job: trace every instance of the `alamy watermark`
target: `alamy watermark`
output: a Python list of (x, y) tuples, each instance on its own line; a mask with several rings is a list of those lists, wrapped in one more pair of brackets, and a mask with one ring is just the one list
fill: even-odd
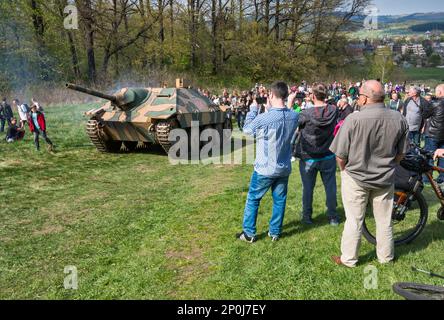
[[(220, 131), (213, 128), (202, 130), (198, 121), (192, 121), (190, 130), (178, 129), (172, 130), (169, 135), (169, 140), (172, 145), (167, 154), (171, 165), (197, 164), (234, 165), (251, 164), (255, 163), (262, 166), (270, 168), (280, 165), (278, 159), (278, 148), (282, 148), (277, 140), (277, 134), (276, 130), (270, 129), (266, 132), (258, 129), (255, 135), (257, 140), (252, 136), (244, 134), (234, 137), (232, 135), (232, 130), (228, 129)], [(255, 158), (256, 149), (266, 150), (266, 157), (259, 157)]]
[(75, 30), (79, 29), (78, 16), (78, 10), (76, 6), (74, 5), (69, 5), (64, 8), (64, 13), (68, 15), (64, 18), (64, 28), (68, 30)]
[(377, 30), (378, 28), (378, 20), (379, 10), (376, 6), (372, 5), (371, 6), (367, 6), (364, 10), (365, 18), (363, 24), (365, 29), (368, 30)]
[(364, 270), (364, 274), (366, 275), (364, 278), (364, 288), (367, 290), (376, 290), (379, 288), (378, 281), (378, 268), (372, 265), (368, 265)]
[(76, 266), (66, 266), (64, 269), (64, 273), (68, 275), (64, 278), (64, 288), (67, 290), (78, 290), (78, 271)]

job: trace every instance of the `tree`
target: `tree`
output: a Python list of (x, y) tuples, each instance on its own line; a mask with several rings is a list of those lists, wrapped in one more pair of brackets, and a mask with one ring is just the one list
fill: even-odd
[[(0, 56), (3, 62), (0, 66), (0, 79), (7, 79), (8, 87), (17, 87), (40, 81), (61, 81), (67, 79), (83, 80), (96, 85), (105, 84), (125, 78), (143, 80), (153, 73), (155, 80), (170, 74), (186, 73), (199, 79), (211, 78), (236, 79), (268, 81), (278, 76), (291, 80), (302, 77), (318, 77), (330, 75), (345, 65), (344, 47), (347, 41), (344, 35), (354, 16), (358, 15), (370, 0), (142, 0), (10, 0), (0, 2)], [(79, 13), (79, 30), (67, 30), (63, 28), (64, 9), (67, 4), (75, 4)]]
[(391, 75), (394, 69), (394, 65), (392, 55), (390, 48), (386, 47), (381, 47), (383, 48), (378, 48), (373, 56), (370, 60), (370, 76), (374, 78), (379, 78), (384, 83)]
[(435, 53), (433, 54), (429, 57), (429, 64), (433, 67), (435, 67), (441, 65), (441, 62), (442, 60), (439, 54)]

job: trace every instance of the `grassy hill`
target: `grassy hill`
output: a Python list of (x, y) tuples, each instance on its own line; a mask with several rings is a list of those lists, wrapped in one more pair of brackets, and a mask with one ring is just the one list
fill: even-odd
[(425, 81), (429, 81), (430, 83), (430, 80), (435, 81), (442, 83), (444, 83), (444, 69), (440, 68), (407, 68), (403, 70), (409, 80)]
[[(252, 167), (245, 165), (231, 166), (202, 165), (172, 166), (158, 148), (147, 153), (121, 154), (100, 154), (92, 146), (85, 133), (82, 113), (95, 105), (64, 106), (47, 107), (48, 134), (58, 147), (57, 154), (35, 152), (29, 132), (23, 142), (14, 145), (0, 141), (0, 220), (0, 299), (310, 299), (396, 299), (390, 287), (396, 281), (411, 281), (439, 284), (443, 282), (409, 271), (412, 265), (443, 274), (444, 224), (436, 220), (435, 213), (439, 206), (427, 188), (425, 192), (430, 202), (430, 219), (423, 235), (412, 244), (397, 249), (397, 262), (392, 265), (380, 266), (375, 259), (375, 248), (363, 240), (359, 267), (351, 270), (335, 266), (330, 260), (331, 255), (339, 253), (342, 225), (338, 228), (330, 227), (324, 212), (325, 194), (319, 180), (315, 192), (314, 227), (306, 227), (300, 223), (301, 201), (302, 195), (300, 177), (296, 165), (290, 180), (289, 196), (283, 238), (275, 244), (265, 237), (272, 204), (270, 194), (264, 199), (258, 219), (260, 241), (250, 246), (235, 240), (234, 235), (241, 229), (242, 217)], [(64, 289), (64, 267), (72, 265), (78, 268), (79, 289), (74, 291)], [(378, 267), (378, 290), (368, 290), (364, 288), (365, 269), (369, 264)], [(340, 215), (344, 214), (338, 194)]]

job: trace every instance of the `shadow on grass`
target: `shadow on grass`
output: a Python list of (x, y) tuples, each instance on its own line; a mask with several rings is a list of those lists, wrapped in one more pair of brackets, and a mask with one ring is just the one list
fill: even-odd
[[(403, 256), (413, 253), (422, 251), (426, 249), (429, 245), (436, 241), (440, 241), (444, 240), (444, 222), (436, 220), (431, 223), (427, 224), (422, 234), (412, 242), (410, 244), (398, 246), (395, 249), (395, 260), (399, 259)], [(376, 248), (365, 255), (360, 257), (360, 264), (365, 264), (377, 259)]]
[[(163, 148), (159, 145), (153, 145), (149, 145), (149, 146), (145, 148), (138, 148), (135, 150), (128, 153), (145, 154), (159, 155), (167, 157), (167, 154)], [(129, 152), (121, 151), (121, 153), (127, 153)]]
[[(311, 225), (305, 224), (301, 221), (301, 217), (297, 220), (288, 223), (283, 226), (283, 231), (280, 237), (282, 239), (291, 237), (297, 234), (300, 234), (309, 230), (329, 225), (329, 220), (327, 214), (323, 214), (317, 216), (313, 218), (313, 224)], [(342, 207), (337, 208), (338, 215), (342, 224), (345, 219), (344, 216), (344, 211)], [(257, 235), (258, 240), (265, 239), (268, 235), (268, 231), (267, 231)], [(339, 232), (341, 226), (336, 227)]]
[[(245, 139), (232, 138), (230, 143), (230, 147), (228, 149), (226, 146), (222, 145), (217, 155), (214, 155), (214, 157), (231, 157), (233, 152), (237, 152), (245, 147), (246, 143)], [(156, 144), (151, 144), (146, 147), (141, 147), (139, 144), (139, 147), (133, 151), (129, 151), (122, 148), (118, 153), (124, 154), (127, 153), (150, 154), (168, 156), (168, 155), (160, 145)], [(207, 160), (213, 157), (212, 149), (209, 154), (202, 157), (200, 153), (202, 149), (199, 149), (199, 160)], [(192, 160), (191, 147), (188, 148), (189, 151), (187, 155), (183, 160)]]

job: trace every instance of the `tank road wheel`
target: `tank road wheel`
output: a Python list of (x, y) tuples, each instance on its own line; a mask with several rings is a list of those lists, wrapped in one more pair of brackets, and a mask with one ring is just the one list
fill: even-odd
[(107, 152), (112, 153), (116, 153), (120, 151), (122, 143), (120, 141), (106, 140), (106, 135), (104, 134), (100, 124), (97, 120), (89, 120), (87, 124), (87, 133), (91, 140), (91, 141), (100, 152), (107, 153)]
[(142, 151), (146, 151), (150, 149), (153, 145), (152, 143), (147, 142), (143, 142), (138, 146), (137, 150)]
[(123, 144), (126, 150), (130, 152), (134, 152), (136, 149), (138, 145), (138, 142), (136, 141), (124, 141)]
[(173, 144), (169, 141), (169, 136), (171, 131), (177, 127), (177, 125), (175, 121), (160, 121), (156, 126), (156, 138), (158, 142), (162, 147), (167, 154), (168, 154), (169, 151)]

